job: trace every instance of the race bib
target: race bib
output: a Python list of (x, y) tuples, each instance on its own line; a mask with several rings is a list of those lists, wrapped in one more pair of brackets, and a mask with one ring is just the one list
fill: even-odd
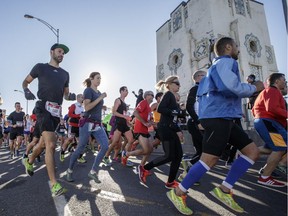
[(17, 128), (18, 127), (23, 127), (23, 121), (16, 121)]
[(61, 113), (62, 109), (60, 104), (59, 106), (58, 104), (53, 102), (47, 101), (45, 105), (45, 109), (53, 116), (61, 118), (59, 117), (61, 117)]
[(89, 121), (88, 126), (88, 131), (90, 132), (97, 131), (101, 129), (101, 126), (99, 124), (91, 123)]

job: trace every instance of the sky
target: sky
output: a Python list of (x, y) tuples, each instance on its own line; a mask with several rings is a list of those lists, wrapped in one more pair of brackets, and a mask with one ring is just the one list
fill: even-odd
[[(60, 43), (67, 45), (70, 49), (60, 66), (70, 73), (70, 91), (78, 94), (83, 92), (84, 88), (82, 82), (87, 78), (91, 72), (97, 71), (101, 73), (102, 80), (99, 90), (108, 94), (103, 103), (109, 107), (113, 105), (114, 101), (119, 95), (119, 88), (126, 85), (130, 91), (126, 99), (126, 103), (134, 107), (136, 100), (135, 96), (130, 92), (134, 91), (137, 93), (139, 88), (155, 91), (156, 75), (156, 30), (170, 18), (170, 13), (183, 1), (179, 0), (111, 0), (107, 1), (95, 0), (45, 0), (1, 0), (0, 7), (0, 45), (1, 49), (0, 56), (1, 61), (0, 68), (1, 78), (0, 93), (4, 101), (0, 108), (6, 109), (8, 114), (14, 110), (14, 102), (19, 101), (26, 112), (26, 101), (23, 93), (14, 90), (22, 90), (22, 82), (35, 64), (50, 62), (50, 48), (56, 41), (56, 37), (50, 29), (35, 19), (24, 18), (24, 14), (28, 14), (46, 21), (56, 29), (60, 31)], [(271, 43), (274, 47), (279, 72), (287, 73), (287, 37), (282, 6), (282, 0), (260, 0), (264, 5)], [(34, 79), (29, 88), (36, 96), (38, 81)], [(74, 102), (63, 100), (63, 114), (68, 111), (68, 107)], [(36, 101), (28, 101), (28, 112), (31, 113)]]

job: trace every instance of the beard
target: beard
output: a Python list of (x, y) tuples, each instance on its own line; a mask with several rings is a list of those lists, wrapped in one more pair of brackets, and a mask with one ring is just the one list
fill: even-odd
[(63, 61), (63, 56), (58, 56), (54, 54), (53, 56), (53, 60), (59, 64), (60, 63)]

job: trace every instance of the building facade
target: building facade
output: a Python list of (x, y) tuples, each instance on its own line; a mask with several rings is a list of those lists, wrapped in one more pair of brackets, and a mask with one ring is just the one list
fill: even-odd
[[(213, 49), (213, 45), (216, 40), (221, 37), (226, 36), (232, 37), (238, 45), (240, 52), (238, 62), (242, 81), (245, 82), (246, 78), (249, 74), (254, 74), (257, 80), (265, 81), (269, 74), (274, 72), (278, 72), (273, 46), (271, 45), (265, 13), (263, 4), (253, 0), (190, 0), (181, 2), (170, 15), (170, 19), (163, 24), (156, 32), (157, 52), (156, 81), (165, 79), (168, 75), (178, 75), (181, 83), (180, 93), (182, 102), (185, 102), (189, 89), (193, 86), (192, 75), (196, 70), (208, 70), (214, 57)], [(246, 100), (243, 100), (243, 110), (247, 116), (245, 125), (250, 128), (251, 124), (251, 113), (245, 109)]]

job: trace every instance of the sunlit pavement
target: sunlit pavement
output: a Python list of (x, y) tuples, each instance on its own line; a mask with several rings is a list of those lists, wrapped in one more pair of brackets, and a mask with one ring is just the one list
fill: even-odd
[[(93, 163), (94, 156), (91, 152), (87, 152), (86, 157), (88, 163), (75, 165), (74, 174), (75, 182), (67, 182), (64, 177), (69, 161), (70, 156), (67, 153), (64, 163), (59, 162), (59, 148), (57, 148), (55, 159), (58, 181), (69, 190), (65, 195), (56, 198), (52, 198), (51, 196), (45, 163), (43, 162), (44, 156), (41, 157), (42, 162), (35, 162), (35, 172), (34, 176), (30, 177), (26, 175), (20, 157), (10, 160), (8, 148), (3, 146), (0, 149), (0, 216), (28, 215), (30, 216), (47, 215), (51, 216), (62, 215), (148, 215), (181, 215), (171, 204), (166, 196), (167, 189), (163, 186), (167, 180), (167, 175), (169, 168), (167, 164), (154, 169), (152, 176), (148, 177), (146, 185), (140, 184), (136, 170), (136, 166), (132, 168), (124, 167), (119, 163), (113, 163), (112, 167), (102, 167), (99, 176), (102, 183), (96, 184), (92, 180), (88, 179), (87, 175)], [(262, 166), (267, 158), (262, 157), (241, 179), (235, 186), (233, 191), (235, 200), (246, 210), (242, 215), (273, 215), (282, 216), (287, 215), (287, 187), (281, 188), (271, 188), (257, 184), (258, 172), (259, 168)], [(229, 168), (224, 167), (224, 162), (219, 162), (209, 173), (202, 178), (200, 186), (195, 186), (189, 190), (187, 201), (187, 205), (194, 210), (194, 215), (240, 215), (240, 214), (227, 208), (210, 195), (209, 191), (222, 182)], [(160, 146), (152, 155), (151, 159), (161, 154), (162, 150)], [(137, 166), (140, 162), (139, 158), (130, 158)], [(286, 182), (288, 179), (283, 177), (278, 180)]]

